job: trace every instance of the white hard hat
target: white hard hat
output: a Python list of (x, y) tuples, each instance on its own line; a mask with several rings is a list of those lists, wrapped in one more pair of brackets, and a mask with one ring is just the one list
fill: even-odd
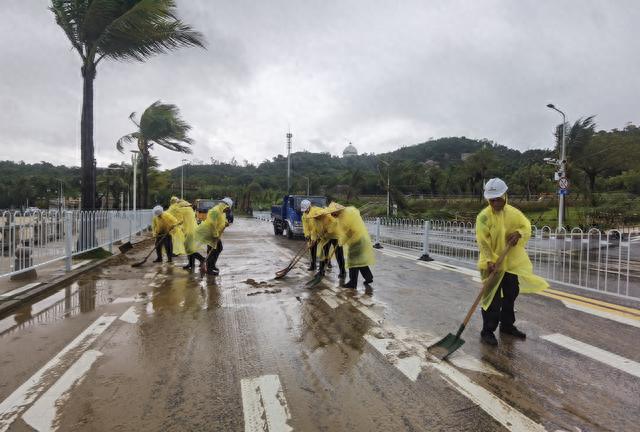
[(159, 205), (158, 205), (154, 207), (152, 211), (155, 216), (160, 216), (163, 212), (163, 207)]
[(484, 186), (484, 198), (487, 199), (499, 198), (507, 192), (508, 188), (506, 184), (502, 179), (498, 178), (493, 178), (488, 180)]
[(229, 208), (232, 208), (233, 204), (233, 200), (231, 198), (227, 197), (226, 197), (221, 200), (222, 201), (226, 204), (227, 204)]
[(300, 206), (302, 212), (306, 212), (311, 206), (311, 202), (309, 200), (305, 199), (301, 201)]

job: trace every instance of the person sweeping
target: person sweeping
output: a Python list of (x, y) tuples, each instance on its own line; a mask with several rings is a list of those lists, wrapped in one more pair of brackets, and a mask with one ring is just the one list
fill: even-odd
[[(479, 213), (476, 219), (476, 238), (479, 250), (478, 268), (480, 272), (484, 282), (495, 269), (498, 273), (494, 286), (489, 286), (481, 299), (483, 325), (481, 333), (481, 342), (494, 346), (498, 344), (494, 332), (500, 324), (500, 334), (506, 334), (524, 340), (527, 335), (515, 326), (514, 304), (519, 293), (533, 293), (542, 291), (550, 286), (540, 277), (533, 274), (533, 267), (525, 249), (527, 243), (531, 235), (531, 223), (521, 211), (507, 203), (507, 184), (499, 178), (492, 178), (484, 185), (484, 197), (490, 204)], [(499, 268), (496, 270), (496, 262), (508, 245), (511, 247)]]
[(219, 275), (219, 270), (216, 266), (219, 256), (223, 249), (221, 237), (225, 229), (229, 224), (226, 215), (230, 212), (233, 205), (231, 198), (225, 197), (222, 202), (211, 208), (208, 212), (206, 219), (196, 228), (195, 233), (196, 238), (199, 242), (207, 245), (207, 257), (206, 262), (207, 270), (207, 274), (214, 275)]
[[(183, 233), (182, 240), (182, 253), (186, 254), (188, 262), (182, 268), (186, 270), (193, 270), (196, 258), (201, 265), (205, 259), (198, 251), (198, 244), (195, 237), (195, 233), (197, 226), (196, 215), (191, 204), (184, 200), (178, 198), (174, 196), (170, 201), (171, 204), (168, 211), (181, 223), (180, 227)], [(180, 255), (181, 253), (176, 253), (174, 248), (174, 254)]]
[(173, 252), (173, 245), (172, 238), (177, 228), (178, 222), (175, 217), (167, 212), (165, 212), (162, 206), (158, 205), (153, 208), (152, 233), (155, 239), (155, 245), (157, 257), (153, 262), (160, 263), (163, 261), (162, 256), (162, 248), (164, 247), (167, 257), (167, 262), (172, 262)]
[(330, 252), (332, 245), (334, 249), (339, 268), (339, 279), (344, 279), (346, 275), (345, 266), (344, 250), (339, 241), (341, 233), (341, 227), (338, 221), (331, 213), (338, 208), (345, 208), (337, 203), (332, 203), (326, 208), (313, 213), (314, 224), (318, 243), (320, 246), (321, 259), (320, 263), (319, 274), (324, 274), (325, 267), (329, 266), (331, 259)]
[(301, 201), (300, 207), (302, 212), (303, 233), (307, 243), (311, 245), (310, 249), (310, 264), (307, 271), (316, 271), (317, 249), (317, 234), (315, 228), (315, 224), (313, 218), (309, 215), (312, 213), (312, 209), (316, 208), (309, 200), (305, 199)]

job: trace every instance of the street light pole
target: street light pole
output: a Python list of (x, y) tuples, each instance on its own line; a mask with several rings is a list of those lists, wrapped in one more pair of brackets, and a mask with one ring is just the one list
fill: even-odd
[(387, 209), (386, 213), (388, 218), (390, 214), (390, 163), (383, 160), (380, 161), (386, 165), (387, 165)]
[(181, 199), (184, 199), (184, 164), (189, 160), (185, 159), (182, 159), (181, 172)]
[[(566, 178), (566, 118), (565, 113), (557, 108), (552, 104), (548, 104), (547, 107), (560, 113), (563, 119), (562, 128), (561, 158), (558, 163), (559, 171), (559, 178), (561, 179)], [(565, 217), (564, 213), (565, 207), (565, 196), (563, 191), (560, 191), (559, 199), (558, 222), (558, 230), (564, 226), (564, 221)]]
[(135, 213), (137, 206), (137, 160), (139, 152), (140, 151), (134, 150), (130, 151), (134, 154), (132, 155), (133, 175), (133, 209), (134, 213)]
[(311, 195), (310, 194), (310, 178), (306, 176), (301, 176), (307, 180), (307, 196)]

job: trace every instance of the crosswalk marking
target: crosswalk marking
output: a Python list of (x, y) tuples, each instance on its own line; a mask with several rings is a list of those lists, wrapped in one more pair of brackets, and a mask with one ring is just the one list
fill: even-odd
[(93, 364), (103, 353), (93, 350), (89, 350), (82, 355), (26, 412), (22, 417), (25, 422), (39, 432), (51, 431), (52, 432), (57, 429), (55, 422), (57, 412), (64, 403), (70, 396), (70, 390), (82, 380)]
[(138, 322), (139, 317), (135, 310), (135, 306), (130, 306), (119, 318), (119, 320), (123, 321), (128, 323), (135, 324)]
[(293, 431), (293, 428), (287, 423), (292, 419), (278, 375), (265, 375), (261, 377), (241, 379), (241, 389), (245, 428), (245, 432), (284, 432)]
[(553, 334), (541, 336), (541, 338), (574, 352), (583, 355), (634, 376), (640, 378), (640, 363), (634, 361), (582, 342), (561, 334)]
[(117, 318), (117, 316), (107, 315), (103, 315), (95, 321), (46, 364), (3, 401), (0, 405), (0, 432), (5, 432), (15, 420), (32, 402), (36, 400), (45, 389), (46, 385), (46, 380), (50, 379), (59, 373), (58, 368), (62, 363), (65, 356), (71, 352), (79, 353), (87, 349)]

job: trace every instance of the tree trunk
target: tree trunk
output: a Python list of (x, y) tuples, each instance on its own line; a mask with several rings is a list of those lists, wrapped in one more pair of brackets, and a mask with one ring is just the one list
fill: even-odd
[(95, 79), (96, 73), (95, 65), (89, 60), (81, 69), (83, 80), (83, 99), (81, 121), (81, 196), (82, 210), (94, 210), (96, 201), (96, 179), (94, 149), (93, 134), (93, 105), (94, 93), (93, 84)]
[(148, 209), (149, 207), (148, 197), (149, 193), (148, 188), (148, 168), (149, 160), (148, 162), (149, 154), (147, 147), (142, 153), (142, 209)]
[(596, 173), (586, 173), (588, 178), (589, 183), (589, 187), (590, 203), (592, 206), (596, 206), (595, 191)]

